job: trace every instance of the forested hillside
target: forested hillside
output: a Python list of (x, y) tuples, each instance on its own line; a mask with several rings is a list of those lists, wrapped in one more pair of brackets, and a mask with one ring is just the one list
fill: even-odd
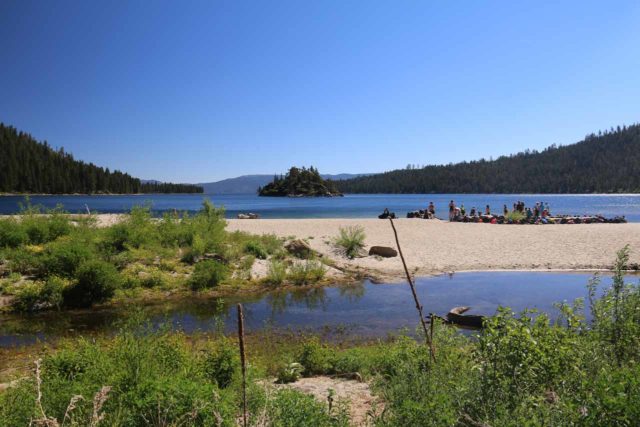
[(40, 143), (28, 134), (0, 123), (0, 192), (61, 194), (72, 193), (181, 193), (201, 193), (203, 188), (187, 184), (155, 183), (143, 183), (138, 179), (119, 171), (114, 171), (76, 160), (62, 149), (54, 150), (46, 142)]
[(337, 182), (338, 189), (346, 193), (627, 193), (640, 193), (640, 125), (636, 124), (589, 135), (581, 142), (565, 146), (552, 146), (541, 152), (528, 151), (488, 161), (482, 160), (445, 165), (429, 166), (422, 168), (399, 170)]

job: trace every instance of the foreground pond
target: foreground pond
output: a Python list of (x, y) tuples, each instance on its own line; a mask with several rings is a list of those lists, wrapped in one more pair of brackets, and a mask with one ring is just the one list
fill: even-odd
[[(235, 304), (241, 301), (244, 305), (248, 333), (265, 328), (313, 331), (328, 329), (359, 338), (381, 337), (405, 328), (413, 329), (418, 321), (408, 284), (374, 284), (368, 281), (356, 286), (302, 289), (236, 298), (197, 298), (144, 306), (144, 311), (154, 324), (168, 324), (173, 328), (188, 332), (217, 330), (223, 322), (227, 331), (235, 330)], [(575, 299), (587, 296), (586, 286), (592, 274), (586, 273), (499, 272), (462, 273), (417, 279), (418, 292), (426, 314), (430, 312), (443, 315), (452, 307), (464, 305), (473, 307), (469, 313), (492, 315), (499, 305), (511, 307), (515, 312), (531, 307), (557, 317), (558, 311), (553, 307), (556, 302), (571, 302)], [(0, 316), (0, 347), (17, 346), (61, 337), (95, 333), (108, 333), (116, 329), (118, 321), (125, 320), (135, 312), (130, 305), (92, 311), (51, 312), (25, 316), (8, 315)], [(611, 277), (602, 276), (602, 285), (610, 285)]]

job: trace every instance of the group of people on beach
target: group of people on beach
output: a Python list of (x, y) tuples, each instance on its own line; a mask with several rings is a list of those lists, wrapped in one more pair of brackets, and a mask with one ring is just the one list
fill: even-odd
[[(503, 205), (502, 216), (492, 214), (490, 205), (487, 203), (482, 214), (480, 209), (472, 207), (468, 216), (463, 203), (458, 207), (452, 199), (449, 204), (449, 221), (464, 222), (480, 222), (471, 220), (476, 219), (480, 219), (484, 217), (488, 218), (490, 222), (493, 218), (497, 221), (500, 217), (507, 218), (512, 214), (517, 214), (511, 215), (512, 219), (522, 219), (526, 218), (529, 221), (538, 219), (545, 224), (550, 215), (550, 207), (548, 202), (537, 202), (533, 208), (527, 207), (523, 201), (518, 201), (514, 203), (511, 212), (508, 208), (506, 204)], [(433, 202), (430, 202), (428, 210), (433, 212), (433, 216), (435, 216), (435, 208), (433, 208)]]

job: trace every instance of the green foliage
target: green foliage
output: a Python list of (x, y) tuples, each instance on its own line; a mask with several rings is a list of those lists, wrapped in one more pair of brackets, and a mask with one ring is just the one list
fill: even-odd
[(240, 364), (238, 349), (229, 339), (223, 338), (217, 342), (215, 348), (206, 352), (203, 361), (203, 369), (207, 378), (216, 384), (220, 388), (226, 388), (231, 385), (233, 380), (239, 372)]
[(319, 375), (332, 373), (333, 359), (333, 352), (329, 346), (321, 344), (317, 338), (312, 338), (304, 343), (302, 348), (296, 360), (298, 360), (303, 367), (305, 376)]
[(277, 382), (283, 384), (294, 382), (298, 380), (301, 376), (304, 371), (304, 367), (302, 364), (295, 362), (291, 362), (285, 364), (281, 366), (278, 372), (277, 378)]
[(97, 303), (103, 303), (112, 297), (121, 281), (120, 276), (114, 266), (106, 262), (97, 260), (89, 260), (80, 265), (76, 273), (76, 282), (70, 286), (64, 289), (63, 296), (65, 305), (72, 307), (89, 307)]
[(325, 196), (340, 195), (334, 182), (330, 180), (324, 180), (320, 175), (317, 169), (312, 166), (308, 169), (305, 167), (300, 168), (292, 167), (284, 177), (280, 176), (275, 176), (273, 181), (257, 191), (260, 196)]
[(58, 309), (62, 306), (64, 289), (69, 285), (69, 281), (56, 276), (49, 276), (44, 283), (40, 281), (31, 282), (27, 282), (20, 287), (15, 295), (15, 299), (13, 303), (13, 308), (18, 311), (35, 311), (48, 308), (54, 308)]
[(267, 251), (260, 242), (252, 241), (248, 241), (245, 246), (245, 252), (254, 256), (259, 259), (267, 259), (268, 255)]
[(620, 365), (631, 360), (640, 360), (640, 286), (635, 285), (625, 285), (624, 274), (629, 258), (629, 249), (628, 245), (618, 252), (614, 267), (613, 286), (605, 291), (601, 298), (596, 299), (596, 292), (599, 285), (599, 277), (591, 282), (589, 288), (589, 295), (591, 303), (591, 312), (593, 319), (593, 330), (601, 340), (610, 344), (606, 347), (609, 352), (608, 356), (614, 359)]
[(276, 260), (270, 260), (267, 275), (265, 279), (266, 283), (277, 286), (282, 284), (286, 278), (287, 273), (286, 270), (286, 266), (283, 262)]
[(202, 290), (218, 286), (221, 282), (227, 278), (228, 274), (228, 267), (223, 264), (213, 260), (206, 260), (196, 264), (194, 271), (189, 280), (189, 284), (192, 290)]
[(338, 189), (346, 193), (409, 193), (418, 194), (441, 193), (500, 193), (504, 194), (525, 193), (634, 193), (640, 190), (640, 174), (638, 168), (640, 164), (640, 124), (636, 124), (589, 135), (580, 143), (558, 147), (553, 145), (540, 152), (533, 150), (501, 157), (495, 160), (480, 160), (447, 165), (433, 165), (418, 169), (397, 170), (335, 182)]
[(293, 390), (284, 389), (277, 392), (268, 413), (269, 418), (273, 426), (282, 427), (340, 426), (349, 426), (349, 421), (347, 411), (343, 410), (339, 410), (334, 414), (330, 413), (325, 405), (315, 400), (312, 396)]
[(15, 248), (28, 242), (29, 237), (27, 234), (25, 229), (13, 218), (6, 219), (0, 219), (0, 247), (8, 247)]
[(306, 285), (315, 283), (321, 280), (326, 273), (326, 268), (318, 261), (313, 260), (311, 261), (300, 261), (296, 262), (291, 266), (287, 275), (287, 278), (296, 285)]
[(340, 248), (348, 258), (353, 258), (359, 255), (364, 247), (364, 243), (366, 237), (363, 226), (350, 226), (346, 228), (340, 227), (339, 232), (339, 236), (334, 240), (334, 244)]
[(79, 239), (59, 239), (47, 245), (42, 255), (40, 263), (40, 276), (55, 275), (69, 278), (74, 276), (77, 268), (84, 262), (94, 257), (94, 254), (86, 242)]

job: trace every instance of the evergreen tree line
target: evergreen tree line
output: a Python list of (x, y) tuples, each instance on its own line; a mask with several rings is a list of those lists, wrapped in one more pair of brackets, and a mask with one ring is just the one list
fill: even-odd
[(317, 169), (312, 166), (310, 168), (302, 167), (303, 168), (291, 167), (285, 176), (279, 175), (275, 175), (273, 181), (265, 186), (258, 189), (259, 196), (324, 196), (337, 195), (338, 191), (334, 181), (323, 179)]
[(99, 193), (115, 193), (119, 194), (140, 193), (203, 193), (202, 187), (186, 184), (158, 183), (144, 183), (128, 174), (76, 160), (62, 148), (55, 150), (45, 142), (40, 143), (28, 134), (0, 122), (0, 192), (59, 194), (78, 193), (88, 194)]
[(369, 176), (365, 176), (337, 182), (339, 190), (346, 193), (636, 193), (640, 192), (640, 125), (636, 124), (587, 135), (583, 141), (568, 146), (551, 146), (542, 151), (527, 151), (493, 160), (481, 160), (454, 164), (429, 166), (418, 169), (412, 167)]

